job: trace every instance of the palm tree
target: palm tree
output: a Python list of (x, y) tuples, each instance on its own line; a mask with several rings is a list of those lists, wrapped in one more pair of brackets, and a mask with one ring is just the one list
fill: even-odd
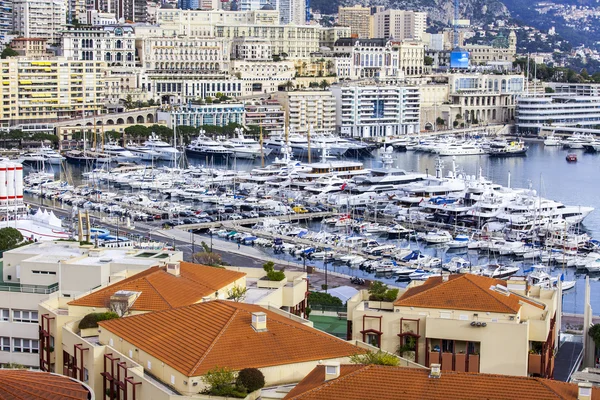
[(285, 88), (289, 91), (294, 89), (294, 85), (292, 81), (287, 81), (285, 84)]

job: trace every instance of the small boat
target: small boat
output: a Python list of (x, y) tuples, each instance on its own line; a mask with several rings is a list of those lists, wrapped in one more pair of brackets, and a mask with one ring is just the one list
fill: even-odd
[(519, 271), (519, 268), (514, 266), (508, 266), (500, 264), (487, 265), (487, 269), (483, 270), (482, 275), (492, 278), (500, 279), (509, 277)]
[(418, 238), (421, 239), (430, 244), (434, 244), (445, 243), (449, 242), (453, 239), (450, 233), (446, 231), (440, 230), (435, 231), (431, 231), (426, 233), (422, 233), (418, 234)]
[(573, 153), (569, 153), (571, 154), (567, 154), (566, 159), (567, 162), (577, 162), (577, 155)]
[(468, 247), (470, 241), (468, 236), (464, 235), (457, 235), (455, 238), (447, 243), (447, 246), (451, 249), (465, 248)]
[(513, 141), (503, 147), (499, 148), (494, 148), (490, 150), (489, 155), (492, 157), (504, 157), (519, 156), (526, 155), (527, 149), (528, 151), (528, 146), (525, 146), (524, 142), (519, 140), (520, 141)]

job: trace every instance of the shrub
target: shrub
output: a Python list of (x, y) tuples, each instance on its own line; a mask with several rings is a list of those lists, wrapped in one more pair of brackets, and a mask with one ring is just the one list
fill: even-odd
[(399, 289), (388, 289), (388, 286), (378, 281), (376, 281), (371, 283), (369, 290), (369, 300), (374, 301), (380, 301), (391, 302), (395, 301), (399, 293)]
[(237, 378), (236, 382), (238, 387), (243, 387), (249, 392), (253, 392), (264, 387), (265, 383), (265, 378), (261, 371), (255, 368), (245, 368), (240, 371)]
[(309, 296), (308, 301), (310, 305), (320, 305), (335, 306), (339, 306), (339, 307), (343, 306), (343, 302), (338, 298), (327, 293), (314, 292), (310, 292)]
[(377, 365), (398, 366), (399, 362), (399, 358), (392, 354), (380, 350), (377, 352), (372, 352), (370, 351), (364, 354), (357, 354), (350, 357), (350, 361), (355, 364), (373, 364)]
[(106, 312), (104, 313), (91, 313), (87, 315), (80, 321), (79, 325), (79, 329), (96, 328), (98, 327), (98, 322), (108, 320), (119, 318), (118, 314), (114, 312)]
[(284, 269), (277, 271), (274, 268), (274, 262), (270, 261), (264, 264), (263, 263), (263, 268), (267, 274), (266, 278), (270, 281), (281, 281), (285, 279)]
[(588, 332), (589, 336), (593, 339), (596, 346), (596, 347), (600, 348), (600, 324), (593, 324), (595, 325), (591, 326)]
[(241, 398), (246, 397), (247, 393), (244, 387), (240, 387), (236, 385), (236, 373), (227, 367), (219, 367), (217, 366), (210, 370), (203, 376), (201, 378), (203, 382), (208, 387), (203, 393), (217, 396), (230, 397), (236, 397)]

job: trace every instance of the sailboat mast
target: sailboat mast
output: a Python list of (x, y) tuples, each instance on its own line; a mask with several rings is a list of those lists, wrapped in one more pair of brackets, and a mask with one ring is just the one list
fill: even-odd
[(259, 126), (259, 137), (261, 156), (261, 167), (265, 168), (264, 167), (264, 152), (263, 139), (262, 122)]
[(308, 163), (311, 163), (311, 146), (310, 127), (310, 123), (308, 126), (307, 134), (308, 152)]

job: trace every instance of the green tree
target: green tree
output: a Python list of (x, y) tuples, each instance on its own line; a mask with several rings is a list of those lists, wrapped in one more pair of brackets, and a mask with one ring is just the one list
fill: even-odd
[(434, 59), (432, 57), (426, 56), (424, 58), (424, 65), (429, 66), (433, 65)]
[(202, 382), (207, 386), (206, 394), (218, 396), (246, 397), (245, 389), (236, 387), (236, 373), (232, 370), (226, 367), (219, 367), (217, 366), (208, 371), (206, 374), (201, 377)]
[(244, 300), (246, 296), (248, 288), (239, 286), (234, 286), (233, 288), (228, 291), (228, 298), (234, 301), (235, 302), (240, 302)]
[(310, 292), (308, 300), (309, 305), (313, 306), (318, 305), (334, 306), (343, 307), (343, 301), (337, 297), (331, 295), (327, 293), (315, 292)]
[(580, 73), (580, 76), (587, 81), (588, 80), (590, 79), (590, 76), (586, 68), (583, 68)]
[(265, 383), (265, 378), (261, 371), (256, 368), (245, 368), (239, 371), (236, 383), (238, 387), (243, 387), (249, 392), (253, 392), (264, 387)]
[(392, 366), (398, 366), (400, 361), (398, 357), (390, 353), (384, 352), (380, 350), (376, 352), (370, 351), (366, 353), (362, 354), (358, 354), (350, 356), (350, 362), (357, 364), (364, 364), (368, 365), (370, 364)]
[(149, 99), (147, 103), (148, 105), (148, 106), (152, 107), (152, 106), (156, 105), (156, 101), (153, 99)]
[(151, 132), (148, 127), (141, 125), (133, 125), (128, 127), (124, 129), (124, 131), (127, 136), (131, 138), (135, 138), (137, 140), (149, 137)]
[(399, 293), (399, 289), (389, 289), (387, 285), (379, 281), (372, 282), (368, 291), (370, 295), (368, 300), (374, 301), (378, 301), (391, 302), (395, 301)]
[(0, 55), (1, 60), (2, 59), (6, 59), (8, 57), (12, 57), (19, 56), (19, 53), (13, 49), (8, 45), (6, 45), (6, 46)]
[(600, 349), (600, 324), (594, 324), (594, 325), (590, 327), (588, 332), (589, 336), (593, 339), (597, 349)]
[(129, 93), (124, 100), (124, 105), (127, 109), (131, 109), (135, 107), (132, 96)]
[(325, 80), (323, 80), (319, 83), (319, 87), (322, 89), (326, 89), (330, 86), (328, 81), (324, 79)]
[(14, 248), (18, 246), (23, 240), (23, 236), (17, 229), (10, 227), (0, 229), (0, 253)]
[(290, 91), (294, 89), (294, 85), (292, 81), (287, 81), (284, 85), (285, 89), (288, 91)]
[(439, 117), (436, 120), (436, 124), (439, 126), (443, 126), (447, 123), (446, 122), (443, 118)]
[(545, 93), (555, 93), (555, 90), (553, 88), (549, 87), (545, 87)]

